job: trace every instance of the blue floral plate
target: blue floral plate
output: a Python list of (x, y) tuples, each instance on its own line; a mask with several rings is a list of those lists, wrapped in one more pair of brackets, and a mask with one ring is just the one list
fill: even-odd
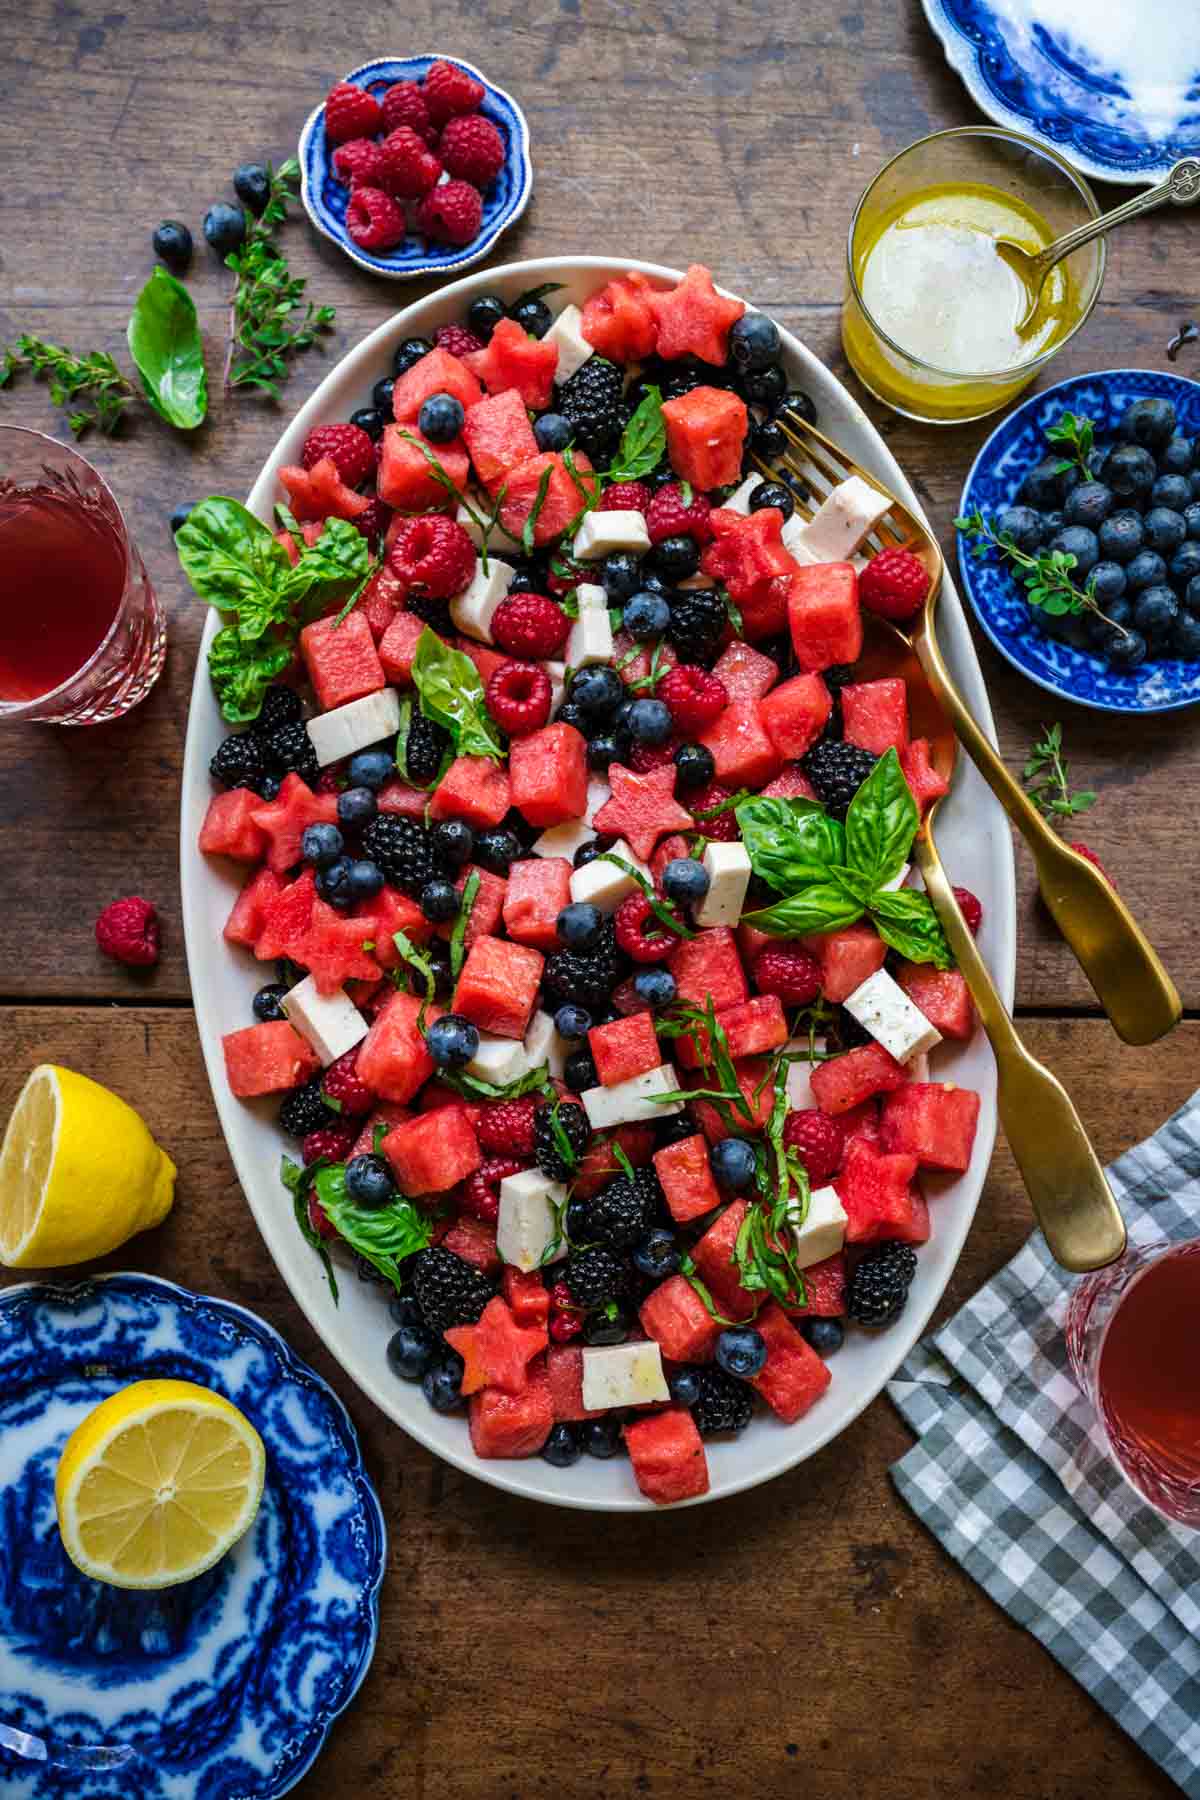
[[(982, 628), (998, 651), (1020, 672), (1049, 691), (1097, 710), (1138, 713), (1177, 710), (1200, 702), (1200, 664), (1175, 660), (1147, 661), (1130, 674), (1113, 671), (1097, 657), (1044, 635), (1032, 620), (1024, 590), (995, 553), (977, 561), (962, 534), (957, 534), (961, 582)], [(1044, 431), (1066, 411), (1092, 418), (1098, 444), (1111, 437), (1123, 413), (1134, 400), (1146, 396), (1168, 397), (1176, 408), (1179, 433), (1193, 437), (1200, 433), (1200, 384), (1157, 371), (1129, 369), (1079, 376), (1037, 393), (1006, 417), (985, 442), (968, 474), (960, 502), (960, 516), (977, 509), (989, 518), (1013, 503), (1024, 474), (1048, 452)]]
[(502, 233), (524, 213), (533, 189), (527, 118), (517, 102), (466, 59), (434, 53), (407, 57), (378, 58), (356, 67), (345, 79), (372, 92), (378, 99), (395, 82), (421, 80), (436, 59), (450, 60), (484, 85), (485, 95), (479, 111), (498, 128), (508, 148), (505, 163), (484, 194), (481, 229), (477, 237), (465, 246), (433, 245), (411, 232), (396, 249), (376, 254), (359, 247), (350, 236), (345, 222), (350, 190), (337, 176), (324, 129), (324, 105), (318, 106), (308, 118), (301, 135), (299, 149), (303, 202), (314, 225), (361, 267), (377, 275), (398, 280), (459, 273), (486, 257)]
[[(349, 1417), (326, 1383), (297, 1359), (273, 1329), (238, 1306), (141, 1275), (119, 1274), (68, 1285), (24, 1285), (0, 1293), (0, 1783), (13, 1800), (271, 1800), (300, 1780), (365, 1675), (375, 1648), (386, 1532)], [(55, 1522), (53, 1476), (66, 1437), (99, 1401), (135, 1379), (172, 1376), (212, 1386), (238, 1405), (256, 1426), (267, 1448), (267, 1480), (256, 1524), (221, 1563), (191, 1583), (146, 1595), (109, 1587), (82, 1576), (64, 1555)]]
[(1200, 153), (1200, 10), (1188, 0), (1141, 0), (1137, 8), (1120, 0), (1093, 0), (1071, 7), (1062, 0), (924, 0), (925, 13), (951, 64), (982, 111), (997, 122), (1045, 142), (1088, 176), (1118, 183), (1145, 183), (1160, 177), (1179, 158)]

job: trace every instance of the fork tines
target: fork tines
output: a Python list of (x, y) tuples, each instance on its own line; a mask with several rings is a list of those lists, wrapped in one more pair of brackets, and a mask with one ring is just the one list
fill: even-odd
[(772, 463), (756, 454), (755, 460), (767, 479), (778, 479), (782, 472), (794, 496), (796, 514), (809, 522), (830, 493), (844, 482), (856, 476), (890, 502), (889, 510), (876, 522), (865, 543), (872, 551), (924, 542), (925, 535), (905, 506), (885, 487), (814, 426), (793, 411), (784, 410), (774, 418), (790, 448)]

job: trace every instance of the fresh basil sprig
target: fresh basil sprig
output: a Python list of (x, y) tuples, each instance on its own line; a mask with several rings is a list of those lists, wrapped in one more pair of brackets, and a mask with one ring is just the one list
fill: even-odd
[(202, 343), (194, 303), (186, 288), (163, 268), (158, 265), (140, 292), (127, 327), (127, 343), (150, 405), (169, 424), (183, 430), (195, 429), (204, 420), (207, 410), (207, 385)]
[(411, 675), (420, 696), (421, 710), (426, 716), (449, 731), (458, 754), (490, 757), (499, 760), (503, 754), (498, 734), (485, 705), (483, 683), (473, 661), (465, 654), (445, 642), (427, 626), (418, 640)]
[(655, 469), (661, 461), (666, 447), (666, 430), (662, 412), (661, 391), (655, 386), (650, 386), (625, 427), (613, 462), (605, 477), (611, 483), (622, 483), (638, 480)]
[(433, 1220), (420, 1212), (408, 1198), (398, 1197), (381, 1208), (362, 1208), (346, 1192), (346, 1165), (338, 1163), (321, 1169), (314, 1178), (317, 1199), (330, 1222), (349, 1247), (365, 1259), (399, 1291), (404, 1281), (403, 1263), (430, 1244), (433, 1233)]

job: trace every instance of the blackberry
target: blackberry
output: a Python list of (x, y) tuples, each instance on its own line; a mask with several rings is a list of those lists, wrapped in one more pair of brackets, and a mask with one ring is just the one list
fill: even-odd
[(850, 1279), (846, 1305), (847, 1315), (861, 1325), (875, 1329), (892, 1323), (903, 1309), (917, 1266), (917, 1258), (910, 1246), (897, 1240), (885, 1240), (865, 1253)]
[(361, 842), (364, 853), (382, 869), (387, 880), (415, 897), (428, 881), (439, 872), (436, 855), (429, 832), (419, 821), (406, 815), (379, 814), (362, 831)]
[(628, 1249), (645, 1236), (653, 1220), (654, 1208), (648, 1204), (643, 1192), (626, 1176), (619, 1176), (609, 1182), (589, 1203), (587, 1218), (587, 1235), (614, 1249)]
[(671, 605), (671, 616), (666, 635), (682, 660), (688, 663), (705, 663), (711, 659), (726, 625), (728, 616), (725, 602), (716, 590), (697, 590), (680, 593)]
[(670, 1146), (696, 1134), (698, 1130), (695, 1120), (685, 1107), (680, 1113), (662, 1118), (654, 1122), (655, 1145), (656, 1149)]
[(450, 744), (450, 734), (446, 729), (415, 709), (411, 716), (405, 746), (405, 760), (410, 777), (416, 783), (423, 786), (432, 781), (437, 774), (444, 754)]
[(409, 593), (404, 602), (405, 610), (414, 614), (444, 638), (451, 638), (455, 631), (447, 600)]
[(844, 820), (849, 806), (858, 789), (870, 774), (878, 759), (873, 753), (841, 741), (824, 739), (817, 742), (801, 759), (802, 768), (831, 816)]
[(543, 983), (556, 1003), (574, 1002), (596, 1012), (603, 1009), (621, 974), (623, 963), (616, 946), (615, 933), (611, 917), (605, 917), (598, 942), (586, 951), (564, 949), (551, 953), (547, 958), (543, 973)]
[(741, 1432), (752, 1418), (753, 1406), (750, 1391), (745, 1384), (715, 1365), (706, 1365), (695, 1370), (700, 1393), (690, 1409), (698, 1431), (704, 1436), (720, 1432)]
[(321, 1091), (321, 1078), (317, 1077), (289, 1093), (282, 1102), (279, 1113), (279, 1122), (283, 1130), (293, 1137), (302, 1138), (335, 1122), (336, 1114), (326, 1104)]
[(622, 428), (622, 405), (624, 378), (622, 371), (604, 358), (594, 354), (562, 385), (558, 410), (572, 426), (577, 443), (590, 455), (602, 454), (614, 444)]
[(294, 689), (282, 684), (276, 684), (266, 688), (260, 712), (253, 728), (261, 734), (268, 734), (283, 726), (300, 722), (303, 717), (303, 706), (300, 698)]
[(494, 1292), (492, 1284), (468, 1262), (440, 1245), (419, 1252), (412, 1260), (411, 1272), (412, 1291), (425, 1326), (439, 1335), (452, 1327), (477, 1323)]
[(629, 1288), (629, 1269), (624, 1260), (603, 1245), (594, 1245), (572, 1253), (565, 1265), (564, 1276), (573, 1299), (580, 1306), (587, 1309), (600, 1307), (611, 1301), (617, 1301), (624, 1297)]
[(577, 1160), (586, 1149), (592, 1135), (591, 1126), (582, 1106), (569, 1102), (560, 1102), (557, 1106), (545, 1105), (536, 1110), (534, 1124), (534, 1156), (540, 1171), (552, 1180), (565, 1181), (574, 1176), (574, 1167), (562, 1154), (554, 1128), (555, 1117), (559, 1128), (564, 1132)]
[(265, 738), (266, 757), (271, 768), (281, 774), (294, 772), (310, 784), (318, 778), (320, 770), (316, 752), (303, 721), (294, 721), (271, 731)]
[(245, 787), (257, 790), (266, 771), (262, 740), (255, 733), (248, 732), (225, 737), (209, 764), (210, 776), (225, 788)]

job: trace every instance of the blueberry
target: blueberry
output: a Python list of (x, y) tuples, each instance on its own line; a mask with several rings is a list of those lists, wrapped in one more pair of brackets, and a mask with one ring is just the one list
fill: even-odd
[(612, 552), (605, 560), (601, 573), (602, 583), (611, 602), (620, 605), (625, 603), (641, 586), (639, 560), (629, 551)]
[(386, 423), (384, 415), (373, 407), (360, 408), (351, 414), (349, 422), (365, 432), (374, 443), (382, 436)]
[(1184, 509), (1183, 515), (1189, 540), (1200, 540), (1200, 502), (1194, 501)]
[(419, 902), (422, 912), (427, 919), (435, 923), (443, 923), (455, 918), (460, 910), (461, 896), (454, 884), (444, 878), (435, 878), (425, 883), (420, 893)]
[(673, 859), (666, 864), (662, 876), (663, 891), (668, 898), (680, 904), (690, 905), (697, 904), (705, 898), (710, 886), (710, 875), (698, 860), (686, 857)]
[(403, 1326), (389, 1339), (386, 1350), (387, 1363), (392, 1372), (403, 1380), (414, 1382), (421, 1380), (433, 1359), (436, 1351), (436, 1341), (432, 1333), (421, 1324)]
[(679, 785), (685, 788), (707, 786), (715, 779), (715, 759), (712, 752), (705, 746), (697, 743), (684, 743), (676, 750), (674, 758)]
[(355, 858), (351, 862), (348, 878), (351, 895), (354, 902), (368, 902), (379, 894), (383, 889), (385, 878), (382, 870), (377, 863), (367, 858)]
[(169, 517), (169, 525), (173, 535), (178, 532), (194, 510), (196, 502), (182, 502), (173, 509)]
[(461, 432), (465, 418), (465, 412), (461, 401), (448, 393), (436, 393), (425, 400), (421, 406), (418, 417), (418, 429), (431, 443), (440, 444), (451, 443)]
[(646, 569), (643, 573), (643, 577), (640, 591), (658, 595), (670, 602), (674, 593), (672, 586), (661, 574), (652, 570)]
[(289, 990), (285, 983), (273, 983), (260, 988), (254, 996), (252, 1006), (254, 1017), (261, 1022), (275, 1022), (287, 1019), (281, 1003)]
[(466, 319), (468, 329), (485, 343), (490, 340), (496, 326), (506, 315), (507, 310), (503, 301), (498, 295), (490, 293), (478, 296), (470, 305)]
[(784, 456), (789, 448), (788, 437), (777, 419), (769, 418), (751, 424), (746, 444), (747, 456), (743, 466), (746, 473), (756, 472), (757, 466), (755, 459), (772, 462)]
[(670, 618), (670, 609), (665, 599), (660, 595), (643, 590), (632, 597), (623, 610), (622, 627), (633, 639), (640, 641), (661, 635), (667, 628)]
[(756, 1168), (756, 1161), (753, 1149), (747, 1141), (741, 1138), (731, 1137), (720, 1140), (712, 1149), (710, 1159), (713, 1172), (722, 1185), (735, 1191), (743, 1190), (753, 1180)]
[(1134, 595), (1146, 588), (1165, 583), (1167, 570), (1163, 557), (1154, 551), (1147, 549), (1139, 552), (1126, 566), (1127, 592)]
[(537, 339), (543, 339), (553, 324), (553, 315), (543, 300), (536, 298), (524, 300), (514, 308), (510, 316), (518, 323), (525, 332)]
[(1112, 514), (1101, 524), (1098, 534), (1099, 549), (1103, 558), (1123, 564), (1127, 563), (1143, 548), (1144, 532), (1141, 516), (1129, 508)]
[(342, 834), (335, 825), (327, 823), (317, 823), (307, 826), (302, 834), (301, 849), (303, 859), (317, 867), (322, 867), (332, 862), (342, 854), (344, 846)]
[(632, 1260), (636, 1269), (651, 1280), (661, 1281), (677, 1273), (680, 1267), (680, 1256), (673, 1232), (664, 1228), (657, 1228), (650, 1231), (632, 1250)]
[(278, 797), (282, 783), (281, 776), (272, 773), (263, 777), (258, 786), (258, 791), (262, 799), (268, 802)]
[(1063, 528), (1063, 515), (1061, 510), (1052, 510), (1042, 514), (1043, 528), (1043, 541), (1047, 540)]
[(635, 701), (630, 712), (629, 729), (635, 743), (656, 747), (664, 744), (671, 735), (673, 720), (670, 708), (662, 700), (646, 697)]
[(845, 1331), (842, 1323), (838, 1318), (806, 1317), (800, 1321), (800, 1332), (813, 1350), (823, 1356), (829, 1356), (841, 1348), (844, 1341)]
[(1041, 515), (1030, 506), (1022, 504), (1008, 507), (1001, 512), (996, 521), (996, 529), (999, 534), (1011, 537), (1019, 550), (1027, 554), (1033, 554), (1041, 546), (1044, 536), (1044, 527)]
[(581, 844), (575, 851), (572, 858), (572, 866), (577, 869), (585, 866), (614, 847), (616, 840), (609, 837), (602, 837)]
[(781, 353), (780, 335), (775, 323), (762, 313), (748, 312), (736, 321), (730, 331), (728, 341), (728, 356), (739, 370), (760, 370), (777, 361)]
[(470, 826), (459, 820), (443, 820), (434, 825), (430, 834), (434, 849), (441, 861), (450, 868), (461, 868), (470, 858), (475, 846), (475, 836)]
[(1174, 552), (1169, 561), (1168, 568), (1171, 583), (1178, 589), (1185, 589), (1196, 576), (1200, 574), (1200, 543), (1189, 539), (1180, 545)]
[(1200, 577), (1195, 577), (1189, 583), (1184, 595), (1184, 603), (1188, 610), (1194, 613), (1200, 614)]
[(590, 736), (587, 745), (588, 765), (599, 772), (605, 772), (613, 762), (626, 763), (632, 740), (626, 731), (609, 731)]
[(584, 1046), (567, 1055), (563, 1068), (563, 1079), (566, 1085), (573, 1093), (581, 1094), (600, 1085), (598, 1071), (590, 1050)]
[(420, 1308), (414, 1297), (407, 1294), (396, 1294), (389, 1300), (387, 1309), (389, 1317), (395, 1326), (421, 1324), (423, 1320)]
[(1168, 399), (1157, 397), (1145, 397), (1131, 404), (1120, 421), (1118, 436), (1130, 443), (1156, 450), (1165, 448), (1175, 433), (1176, 415), (1174, 406)]
[(607, 1460), (618, 1454), (622, 1446), (621, 1422), (615, 1414), (610, 1413), (601, 1417), (583, 1422), (581, 1432), (583, 1447), (586, 1453), (594, 1457)]
[(233, 186), (238, 197), (257, 218), (261, 216), (269, 200), (271, 184), (268, 169), (261, 164), (245, 163), (236, 168), (233, 177)]
[(1181, 515), (1191, 502), (1191, 489), (1189, 480), (1183, 475), (1168, 473), (1159, 476), (1151, 488), (1150, 499), (1153, 508), (1166, 508)]
[(559, 911), (556, 921), (556, 931), (560, 942), (570, 949), (587, 950), (598, 942), (604, 927), (604, 916), (596, 906), (585, 902), (571, 902)]
[(570, 700), (582, 709), (586, 716), (599, 720), (609, 718), (625, 697), (625, 686), (619, 674), (609, 666), (595, 663), (580, 671), (571, 679)]
[(383, 377), (376, 381), (371, 390), (371, 400), (372, 408), (380, 413), (387, 421), (393, 417), (393, 393), (395, 382), (394, 377)]
[(427, 1368), (421, 1382), (423, 1393), (427, 1401), (435, 1411), (445, 1414), (457, 1410), (462, 1404), (461, 1384), (464, 1370), (463, 1360), (456, 1353), (447, 1351), (442, 1357)]
[(1189, 484), (1193, 500), (1200, 500), (1200, 469), (1195, 469), (1189, 477)]
[(1026, 473), (1017, 492), (1017, 503), (1042, 513), (1061, 505), (1065, 491), (1059, 467), (1060, 458), (1048, 455)]
[(1095, 531), (1113, 509), (1114, 497), (1111, 489), (1101, 482), (1090, 481), (1081, 483), (1067, 497), (1063, 507), (1064, 523), (1069, 526), (1083, 526)]
[(715, 1349), (715, 1361), (725, 1372), (740, 1379), (749, 1380), (760, 1373), (766, 1362), (767, 1348), (762, 1333), (750, 1327), (725, 1329), (718, 1337)]
[(222, 202), (217, 202), (206, 212), (203, 222), (204, 236), (210, 247), (216, 254), (223, 258), (237, 251), (244, 241), (246, 226), (245, 216), (241, 208)]
[(194, 249), (192, 234), (186, 225), (176, 220), (164, 220), (156, 228), (152, 237), (152, 245), (154, 252), (169, 269), (178, 272), (185, 271), (191, 261)]
[(395, 761), (391, 753), (381, 749), (371, 749), (358, 752), (350, 760), (347, 772), (349, 787), (366, 787), (374, 791), (381, 789), (395, 774)]
[(660, 540), (652, 549), (651, 558), (656, 569), (664, 575), (676, 581), (684, 580), (697, 571), (700, 559), (700, 548), (695, 539), (687, 534), (678, 534)]
[(1096, 533), (1086, 527), (1075, 525), (1067, 525), (1050, 539), (1048, 547), (1051, 551), (1061, 551), (1073, 556), (1075, 560), (1074, 574), (1077, 579), (1084, 578), (1099, 559), (1099, 547)]
[(434, 349), (433, 341), (417, 336), (404, 339), (393, 353), (393, 376), (399, 376), (405, 373)]
[(749, 509), (751, 513), (771, 507), (780, 511), (785, 521), (791, 517), (794, 511), (795, 503), (794, 497), (789, 488), (779, 481), (763, 481), (753, 491), (749, 500)]
[(1192, 441), (1183, 436), (1176, 435), (1158, 452), (1157, 461), (1161, 473), (1187, 477), (1193, 469), (1195, 452)]
[(1176, 623), (1171, 638), (1171, 648), (1176, 656), (1190, 662), (1200, 661), (1200, 620), (1189, 613), (1182, 613)]
[(737, 388), (742, 397), (749, 402), (773, 410), (779, 406), (787, 391), (787, 378), (783, 368), (778, 362), (770, 362), (764, 366), (751, 368), (739, 373), (736, 383)]
[(640, 971), (634, 978), (634, 988), (639, 998), (655, 1009), (670, 1005), (676, 997), (677, 985), (675, 978), (665, 969), (653, 968)]
[(343, 854), (317, 871), (315, 889), (319, 898), (338, 909), (344, 909), (353, 904), (355, 898), (351, 878), (352, 858)]
[(554, 1015), (555, 1028), (559, 1036), (568, 1041), (575, 1041), (583, 1039), (591, 1028), (592, 1020), (590, 1013), (583, 1007), (568, 1003), (560, 1007)]
[(1163, 506), (1154, 506), (1144, 514), (1145, 541), (1150, 549), (1169, 556), (1186, 538), (1186, 524), (1181, 513)]
[(632, 1320), (623, 1308), (613, 1304), (612, 1308), (590, 1313), (585, 1317), (582, 1334), (585, 1343), (590, 1346), (603, 1346), (625, 1342), (631, 1328)]
[(429, 1026), (426, 1036), (427, 1051), (436, 1066), (443, 1068), (461, 1067), (472, 1059), (479, 1049), (479, 1032), (473, 1023), (459, 1015), (448, 1013), (436, 1020)]
[(556, 715), (557, 721), (569, 724), (580, 730), (583, 735), (587, 735), (588, 722), (582, 708), (569, 699), (561, 705)]
[(574, 1465), (580, 1458), (583, 1448), (576, 1428), (569, 1423), (560, 1422), (553, 1425), (540, 1451), (541, 1458), (553, 1467), (565, 1469)]
[(475, 840), (474, 859), (481, 867), (493, 874), (507, 877), (511, 863), (521, 857), (522, 847), (515, 833), (505, 827), (496, 827), (479, 834)]
[(815, 404), (807, 393), (801, 390), (789, 390), (778, 404), (776, 411), (779, 416), (790, 412), (806, 423), (815, 425), (817, 421), (817, 410)]
[(1106, 648), (1105, 654), (1111, 667), (1122, 670), (1131, 670), (1139, 666), (1144, 661), (1149, 649), (1146, 640), (1138, 631), (1130, 631), (1123, 633), (1114, 633)]
[(1157, 469), (1153, 458), (1148, 450), (1135, 443), (1121, 443), (1112, 449), (1104, 463), (1104, 480), (1116, 495), (1124, 499), (1147, 498), (1157, 477)]
[(1166, 585), (1157, 585), (1145, 589), (1139, 594), (1133, 609), (1133, 621), (1137, 631), (1148, 639), (1165, 638), (1173, 628), (1180, 614), (1180, 603), (1173, 591)]
[(534, 421), (533, 434), (539, 450), (543, 452), (562, 452), (570, 443), (573, 436), (573, 427), (567, 418), (557, 413), (549, 412), (543, 414)]
[(346, 1192), (357, 1204), (370, 1208), (380, 1208), (389, 1204), (397, 1195), (396, 1182), (390, 1165), (382, 1155), (367, 1153), (352, 1157), (346, 1167), (345, 1180)]
[(672, 1400), (678, 1405), (685, 1407), (692, 1407), (700, 1397), (700, 1383), (697, 1371), (685, 1365), (672, 1371), (667, 1376), (667, 1383)]
[(1127, 584), (1126, 572), (1118, 563), (1111, 561), (1101, 561), (1094, 565), (1090, 575), (1089, 586), (1094, 598), (1103, 606), (1123, 595)]

